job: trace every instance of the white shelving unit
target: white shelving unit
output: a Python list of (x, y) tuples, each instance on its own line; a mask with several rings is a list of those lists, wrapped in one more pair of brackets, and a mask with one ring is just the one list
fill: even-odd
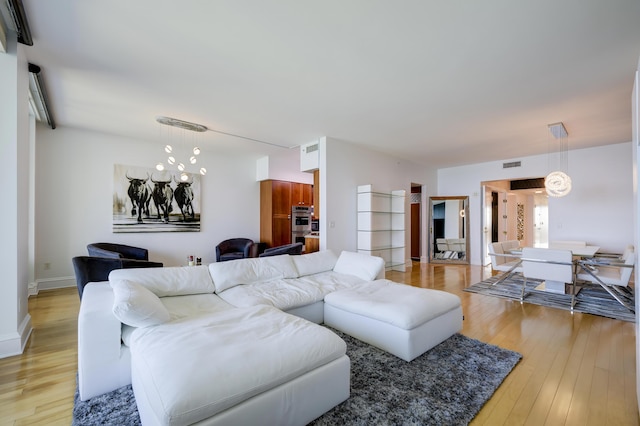
[(358, 237), (357, 244), (358, 252), (364, 253), (383, 258), (387, 269), (392, 270), (405, 271), (405, 190), (394, 190), (390, 192), (373, 191), (372, 185), (358, 185), (357, 203), (358, 217), (357, 223)]

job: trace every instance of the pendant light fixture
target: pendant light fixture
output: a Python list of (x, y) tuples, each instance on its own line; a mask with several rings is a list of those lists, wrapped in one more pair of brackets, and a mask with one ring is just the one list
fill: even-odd
[(550, 143), (549, 156), (549, 170), (553, 170), (545, 177), (545, 186), (547, 194), (553, 197), (561, 197), (565, 196), (571, 191), (572, 187), (571, 179), (568, 175), (568, 133), (562, 122), (547, 125), (553, 138)]
[[(197, 142), (200, 134), (208, 130), (206, 126), (169, 117), (161, 116), (157, 116), (156, 121), (161, 124), (168, 127), (160, 129), (167, 133), (161, 136), (166, 142), (164, 150), (168, 155), (166, 163), (170, 166), (175, 166), (180, 172), (180, 177), (181, 181), (186, 182), (189, 178), (187, 171), (187, 164), (195, 166), (198, 161), (198, 157), (201, 152)], [(159, 162), (156, 166), (157, 171), (162, 171), (166, 169), (164, 163)], [(207, 171), (205, 167), (200, 167), (198, 172), (202, 175), (205, 175)], [(186, 146), (193, 146), (190, 150)]]

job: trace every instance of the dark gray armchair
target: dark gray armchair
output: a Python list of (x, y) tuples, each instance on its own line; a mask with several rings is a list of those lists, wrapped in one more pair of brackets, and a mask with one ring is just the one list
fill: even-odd
[(271, 248), (264, 250), (265, 251), (258, 256), (260, 257), (275, 256), (284, 254), (295, 255), (302, 255), (303, 245), (300, 241), (296, 243), (290, 244)]
[(132, 259), (102, 257), (82, 256), (72, 258), (72, 262), (74, 269), (79, 297), (82, 299), (83, 290), (87, 283), (92, 282), (107, 281), (110, 272), (115, 269), (138, 268), (162, 267), (164, 263)]
[(223, 241), (216, 246), (216, 261), (219, 262), (232, 260), (253, 257), (253, 248), (254, 244), (253, 240), (245, 238), (235, 238), (229, 239)]
[(93, 243), (88, 245), (87, 246), (89, 256), (120, 259), (132, 259), (149, 261), (148, 250), (143, 248), (135, 247), (127, 245), (111, 243)]

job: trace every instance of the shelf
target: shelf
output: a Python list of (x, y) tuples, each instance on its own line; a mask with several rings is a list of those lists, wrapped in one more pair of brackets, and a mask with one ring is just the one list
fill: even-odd
[(358, 189), (357, 199), (358, 221), (357, 225), (358, 239), (357, 243), (358, 251), (369, 255), (381, 257), (385, 262), (385, 269), (404, 270), (405, 266), (405, 190), (399, 190), (388, 192), (374, 191), (371, 185), (360, 185)]

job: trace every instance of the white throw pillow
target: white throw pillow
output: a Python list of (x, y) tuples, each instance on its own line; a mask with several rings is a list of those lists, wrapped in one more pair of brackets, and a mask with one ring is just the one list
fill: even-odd
[(342, 251), (333, 269), (334, 273), (335, 272), (353, 275), (368, 281), (373, 281), (384, 268), (384, 260), (380, 257), (359, 253), (344, 251)]
[(114, 293), (114, 303), (112, 311), (115, 317), (123, 323), (133, 327), (145, 327), (164, 323), (170, 319), (170, 315), (158, 297), (149, 290), (137, 283), (126, 280), (120, 280), (112, 285)]
[(215, 286), (216, 294), (238, 285), (269, 281), (274, 279), (291, 278), (298, 278), (298, 272), (291, 258), (292, 256), (286, 254), (284, 255), (256, 258), (239, 259), (231, 261), (213, 263), (209, 265), (209, 270)]
[(155, 268), (142, 268), (120, 269), (111, 271), (109, 275), (109, 280), (112, 286), (116, 282), (120, 280), (128, 280), (139, 284), (150, 290), (159, 297), (189, 295), (194, 294), (213, 293), (215, 289), (210, 275), (206, 265), (198, 266), (171, 267)]
[(292, 259), (297, 270), (299, 276), (305, 276), (332, 270), (336, 264), (338, 257), (330, 250), (326, 250), (297, 256), (292, 256)]

